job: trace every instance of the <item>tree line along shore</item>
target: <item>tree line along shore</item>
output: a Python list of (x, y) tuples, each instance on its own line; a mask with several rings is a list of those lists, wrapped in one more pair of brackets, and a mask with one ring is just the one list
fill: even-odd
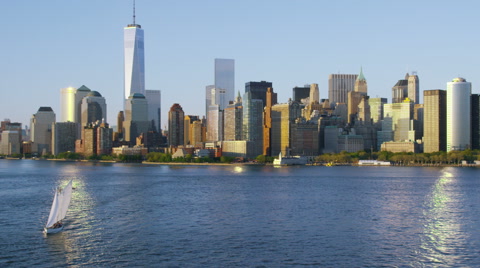
[[(360, 160), (369, 160), (388, 161), (395, 165), (422, 166), (456, 165), (467, 164), (473, 165), (476, 161), (480, 161), (480, 150), (465, 150), (461, 151), (440, 152), (426, 153), (414, 153), (408, 152), (394, 153), (387, 151), (372, 152), (364, 151), (349, 153), (344, 151), (339, 153), (328, 153), (320, 155), (316, 157), (311, 157), (312, 160), (310, 164), (316, 165), (320, 165), (328, 163), (339, 165), (355, 165)], [(80, 154), (71, 152), (60, 153), (56, 156), (47, 154), (37, 158), (27, 155), (0, 156), (0, 158), (18, 159), (27, 158), (52, 160), (89, 161), (120, 162), (136, 162), (159, 163), (172, 163), (213, 164), (217, 163), (226, 164), (236, 163), (237, 164), (267, 164), (272, 163), (275, 157), (260, 155), (253, 159), (248, 159), (223, 156), (214, 158), (208, 157), (197, 157), (187, 154), (186, 156), (173, 158), (170, 153), (153, 152), (149, 153), (144, 156), (138, 155), (95, 155), (85, 158)]]

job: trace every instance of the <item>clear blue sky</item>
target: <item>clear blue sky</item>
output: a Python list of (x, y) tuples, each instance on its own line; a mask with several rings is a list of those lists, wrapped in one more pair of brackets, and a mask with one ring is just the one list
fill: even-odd
[[(213, 83), (214, 58), (235, 58), (236, 91), (243, 93), (245, 82), (265, 80), (272, 82), (281, 102), (287, 102), (293, 87), (318, 82), (320, 89), (320, 98), (328, 98), (328, 75), (332, 73), (358, 73), (362, 65), (366, 79), (370, 96), (391, 98), (391, 87), (409, 71), (417, 71), (420, 79), (420, 90), (445, 89), (448, 81), (460, 75), (473, 83), (473, 92), (478, 93), (477, 87), (480, 77), (480, 20), (478, 16), (479, 4), (475, 1), (328, 1), (308, 0), (288, 1), (260, 0), (226, 1), (136, 0), (136, 21), (145, 30), (146, 85), (148, 89), (160, 89), (162, 93), (162, 129), (166, 122), (168, 110), (173, 103), (180, 103), (186, 114), (204, 115), (205, 86)], [(108, 122), (114, 125), (116, 116), (123, 106), (123, 27), (132, 22), (132, 0), (56, 0), (20, 0), (16, 1), (2, 1), (0, 56), (0, 119), (9, 118), (15, 122), (27, 123), (40, 106), (51, 106), (60, 120), (60, 89), (69, 86), (79, 87), (83, 85), (100, 92), (107, 100)]]

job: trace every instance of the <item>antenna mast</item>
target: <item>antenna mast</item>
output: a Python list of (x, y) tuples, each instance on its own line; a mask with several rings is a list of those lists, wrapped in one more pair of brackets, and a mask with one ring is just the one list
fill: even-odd
[(133, 23), (135, 26), (135, 0), (133, 0)]

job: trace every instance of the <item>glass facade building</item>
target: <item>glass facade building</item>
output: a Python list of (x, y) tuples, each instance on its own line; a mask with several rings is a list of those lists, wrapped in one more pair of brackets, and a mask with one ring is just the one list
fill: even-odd
[(144, 51), (144, 33), (139, 24), (130, 24), (124, 28), (124, 98), (127, 99), (134, 93), (139, 93), (145, 96), (145, 74)]
[(465, 150), (471, 148), (471, 107), (470, 103), (471, 99), (471, 83), (466, 81), (464, 78), (456, 78), (447, 83), (447, 151), (458, 150)]
[(215, 59), (215, 76), (214, 78), (215, 82), (214, 86), (216, 91), (215, 96), (215, 104), (218, 104), (220, 106), (220, 110), (224, 110), (228, 106), (229, 102), (234, 100), (235, 96), (235, 92), (234, 85), (235, 81), (234, 76), (235, 71), (233, 59)]

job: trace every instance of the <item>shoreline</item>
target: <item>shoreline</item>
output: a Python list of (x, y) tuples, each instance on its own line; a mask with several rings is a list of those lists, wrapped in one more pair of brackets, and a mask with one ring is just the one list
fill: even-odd
[[(273, 163), (248, 163), (250, 162), (242, 163), (199, 163), (177, 162), (149, 162), (145, 161), (139, 162), (125, 162), (110, 160), (80, 160), (58, 159), (28, 159), (18, 158), (7, 157), (3, 158), (0, 158), (0, 160), (24, 160), (47, 161), (70, 162), (80, 162), (103, 163), (132, 163), (148, 165), (160, 165), (183, 166), (207, 166), (211, 165), (220, 166), (236, 166), (234, 165), (243, 166), (273, 166)], [(390, 165), (380, 167), (480, 167), (480, 165), (474, 164), (397, 164), (393, 163)], [(310, 163), (302, 166), (315, 166), (336, 167), (344, 166), (371, 167), (377, 167), (381, 165), (360, 165), (357, 163), (340, 163), (328, 166), (328, 163)], [(283, 165), (280, 167), (288, 166), (290, 165)]]

